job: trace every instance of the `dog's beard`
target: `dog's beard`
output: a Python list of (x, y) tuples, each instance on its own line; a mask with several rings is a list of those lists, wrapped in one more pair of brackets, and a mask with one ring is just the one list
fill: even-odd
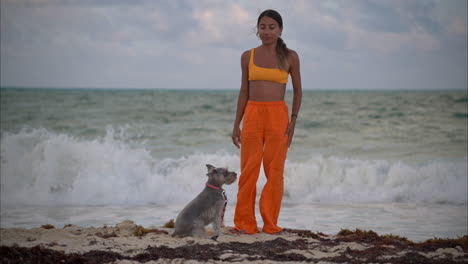
[(231, 184), (235, 182), (236, 180), (236, 178), (233, 178), (233, 179), (227, 182), (227, 184)]

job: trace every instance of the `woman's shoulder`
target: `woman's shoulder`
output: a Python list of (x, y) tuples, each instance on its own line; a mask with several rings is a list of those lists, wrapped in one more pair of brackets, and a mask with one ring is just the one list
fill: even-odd
[(244, 51), (241, 56), (241, 59), (244, 60), (249, 60), (251, 53), (251, 49)]
[(261, 46), (256, 46), (258, 47), (254, 47), (244, 51), (242, 54), (242, 56), (250, 56), (250, 55), (252, 51), (252, 50), (257, 49)]
[(242, 56), (250, 56), (252, 50), (256, 48), (250, 48), (252, 49), (245, 50), (242, 54)]
[(251, 51), (249, 50), (247, 50), (243, 52), (241, 56), (241, 63), (245, 68), (248, 64), (250, 59), (250, 55)]
[(294, 50), (288, 48), (289, 57), (290, 56), (295, 57), (299, 57), (298, 53)]
[(299, 56), (297, 52), (294, 50), (288, 48), (288, 59), (291, 61), (297, 61), (299, 60)]

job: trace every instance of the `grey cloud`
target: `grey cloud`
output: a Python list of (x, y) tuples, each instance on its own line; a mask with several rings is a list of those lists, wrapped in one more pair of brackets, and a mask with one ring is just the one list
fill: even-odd
[(377, 32), (384, 32), (401, 33), (410, 31), (409, 27), (412, 25), (408, 23), (407, 19), (393, 6), (386, 1), (364, 1), (357, 5), (360, 9), (356, 21), (360, 26), (370, 31)]
[[(466, 0), (438, 1), (434, 0), (372, 1), (239, 1), (228, 2), (220, 1), (90, 1), (1, 1), (1, 58), (1, 85), (40, 85), (129, 88), (133, 87), (154, 88), (238, 88), (240, 81), (240, 56), (243, 51), (260, 44), (253, 31), (259, 11), (271, 7), (280, 11), (285, 21), (284, 38), (289, 47), (298, 51), (301, 56), (304, 88), (369, 88), (427, 88), (444, 87), (461, 88), (466, 87), (467, 56), (466, 27), (466, 16), (459, 9), (466, 6)], [(353, 33), (345, 23), (353, 23), (353, 29), (365, 39), (361, 40), (363, 44), (373, 41), (372, 45), (382, 45), (381, 39), (391, 41), (396, 37), (395, 48), (384, 51), (359, 43), (349, 48), (349, 40)], [(456, 33), (446, 29), (455, 17), (465, 22), (465, 28), (460, 24)], [(195, 15), (211, 10), (212, 20), (205, 20)], [(438, 44), (421, 49), (420, 44), (427, 40)], [(415, 26), (427, 34), (421, 36), (412, 35)], [(242, 18), (244, 10), (248, 14), (247, 18), (236, 20), (236, 13)], [(238, 14), (232, 10), (234, 3), (240, 6)], [(212, 78), (199, 78), (210, 71)]]
[(301, 28), (297, 30), (300, 37), (301, 41), (308, 43), (316, 43), (327, 48), (335, 50), (343, 50), (345, 46), (346, 39), (347, 37), (345, 33), (341, 31), (337, 31), (329, 30), (325, 28), (317, 26), (309, 26), (311, 27)]
[(433, 0), (419, 1), (410, 0), (402, 1), (384, 1), (363, 0), (359, 1), (348, 1), (342, 6), (346, 9), (353, 11), (353, 18), (355, 22), (363, 28), (375, 32), (381, 32), (402, 33), (411, 31), (415, 26), (425, 30), (427, 32), (436, 33), (441, 31), (441, 26), (435, 15), (437, 11), (437, 6)]

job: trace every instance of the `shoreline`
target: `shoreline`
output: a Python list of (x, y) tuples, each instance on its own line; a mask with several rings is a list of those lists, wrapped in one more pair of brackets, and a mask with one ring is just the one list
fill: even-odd
[(171, 262), (180, 263), (208, 263), (228, 262), (237, 263), (241, 262), (258, 263), (295, 262), (334, 263), (468, 263), (468, 235), (454, 239), (441, 239), (435, 238), (420, 242), (413, 242), (403, 237), (392, 235), (381, 235), (370, 230), (366, 231), (357, 229), (353, 231), (345, 229), (334, 235), (313, 232), (308, 230), (289, 229), (285, 228), (281, 234), (275, 235), (260, 233), (253, 235), (235, 235), (225, 234), (229, 227), (223, 228), (223, 233), (216, 242), (208, 238), (214, 231), (210, 228), (206, 228), (207, 238), (188, 237), (184, 238), (171, 238), (173, 228), (151, 226), (147, 228), (137, 225), (132, 220), (127, 220), (113, 226), (91, 227), (82, 227), (74, 225), (66, 225), (62, 228), (56, 228), (50, 225), (30, 229), (18, 228), (0, 228), (0, 254), (2, 263), (27, 263), (33, 261), (39, 263), (163, 263)]

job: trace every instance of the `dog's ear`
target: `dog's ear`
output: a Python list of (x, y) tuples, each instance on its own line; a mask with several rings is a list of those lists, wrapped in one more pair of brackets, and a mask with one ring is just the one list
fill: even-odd
[(214, 170), (215, 172), (215, 167), (209, 164), (206, 164), (208, 170), (208, 174), (206, 175), (210, 175)]

